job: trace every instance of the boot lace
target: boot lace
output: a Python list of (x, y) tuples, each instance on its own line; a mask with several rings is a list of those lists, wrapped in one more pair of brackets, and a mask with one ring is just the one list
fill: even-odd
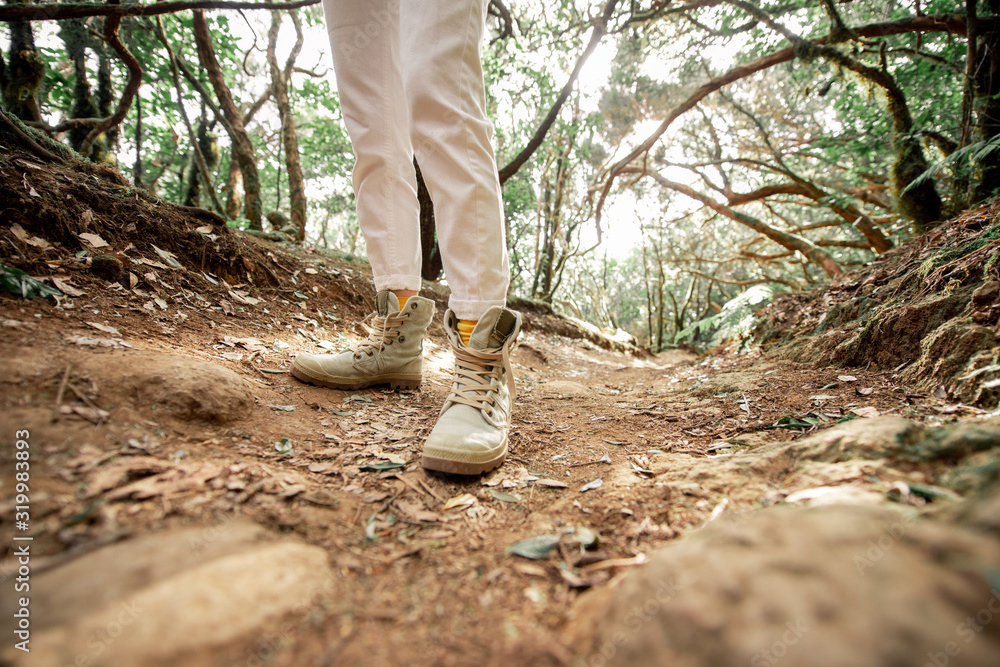
[(398, 328), (409, 318), (409, 314), (397, 313), (381, 317), (376, 313), (372, 313), (359, 324), (368, 332), (368, 337), (353, 348), (355, 358), (360, 359), (365, 353), (369, 356), (382, 351), (386, 345), (391, 345), (393, 341), (400, 338), (400, 332)]
[[(484, 418), (495, 427), (502, 428), (506, 420), (506, 408), (499, 403), (496, 391), (500, 380), (499, 375), (502, 370), (504, 377), (504, 381), (512, 400), (514, 395), (513, 374), (509, 357), (509, 345), (498, 348), (479, 350), (466, 347), (453, 346), (456, 361), (452, 391), (445, 405), (454, 404), (464, 404), (480, 410)], [(503, 414), (495, 415), (499, 409)]]

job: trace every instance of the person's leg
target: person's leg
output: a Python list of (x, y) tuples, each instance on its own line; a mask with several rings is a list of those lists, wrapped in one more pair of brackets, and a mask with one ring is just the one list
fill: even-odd
[(370, 335), (361, 344), (338, 354), (301, 354), (293, 361), (292, 374), (301, 381), (341, 389), (355, 389), (380, 384), (406, 388), (418, 388), (422, 373), (422, 341), (434, 313), (434, 302), (416, 295), (420, 287), (420, 261), (418, 208), (409, 132), (409, 116), (402, 86), (399, 43), (399, 0), (323, 0), (333, 54), (341, 106), (356, 158), (354, 177), (358, 219), (365, 238), (377, 288), (375, 310), (364, 323)]
[(341, 109), (356, 157), (353, 178), (359, 224), (364, 235), (377, 290), (420, 290), (420, 251), (418, 207), (411, 146), (409, 110), (404, 98), (400, 49), (400, 0), (324, 0), (323, 4), (330, 39)]
[(404, 87), (410, 107), (413, 146), (434, 206), (438, 237), (445, 273), (452, 292), (444, 325), (456, 358), (452, 389), (439, 418), (423, 446), (422, 467), (457, 474), (479, 474), (500, 466), (507, 456), (507, 437), (514, 398), (514, 382), (509, 356), (521, 328), (521, 315), (505, 308), (509, 271), (504, 231), (502, 201), (492, 146), (492, 126), (487, 118), (480, 51), (485, 19), (485, 0), (425, 0), (403, 4), (401, 19)]
[(484, 28), (485, 0), (423, 0), (403, 3), (401, 41), (403, 85), (409, 102), (412, 144), (434, 206), (437, 233), (446, 277), (452, 292), (449, 305), (459, 319), (476, 321), (493, 306), (505, 306), (509, 279), (509, 270), (503, 218), (503, 204), (492, 145), (493, 127), (487, 117), (484, 84), (480, 51)]

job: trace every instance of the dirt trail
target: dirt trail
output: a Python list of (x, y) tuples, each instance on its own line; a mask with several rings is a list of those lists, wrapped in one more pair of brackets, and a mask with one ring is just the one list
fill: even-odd
[[(72, 274), (82, 295), (53, 304), (2, 296), (3, 432), (31, 431), (31, 523), (36, 657), (46, 664), (155, 665), (471, 664), (502, 663), (572, 664), (595, 654), (564, 634), (578, 598), (589, 589), (603, 590), (660, 548), (720, 517), (743, 517), (780, 501), (813, 502), (834, 486), (841, 501), (916, 507), (949, 492), (933, 490), (944, 468), (930, 459), (901, 464), (853, 451), (839, 459), (812, 452), (807, 465), (793, 464), (784, 444), (850, 416), (903, 415), (914, 432), (978, 411), (914, 391), (890, 373), (851, 372), (745, 357), (697, 358), (681, 351), (643, 359), (539, 330), (526, 332), (513, 359), (519, 389), (509, 460), (496, 474), (472, 479), (425, 473), (418, 465), (420, 446), (447, 392), (451, 357), (438, 325), (425, 346), (425, 379), (420, 392), (338, 391), (304, 385), (287, 374), (293, 355), (360, 339), (344, 325), (367, 310), (324, 276), (362, 280), (351, 268), (311, 256), (313, 290), (195, 290), (180, 278), (187, 270), (160, 270), (156, 291), (114, 289), (96, 277)], [(2, 544), (13, 545), (13, 451), (5, 440)], [(514, 542), (549, 535), (536, 561), (504, 552)], [(8, 547), (1, 576), (9, 587), (18, 567)], [(22, 657), (5, 645), (5, 660)]]

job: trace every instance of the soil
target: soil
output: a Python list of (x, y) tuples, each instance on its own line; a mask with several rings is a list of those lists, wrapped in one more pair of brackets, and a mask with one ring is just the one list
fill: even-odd
[[(750, 661), (774, 642), (769, 623), (780, 629), (803, 598), (818, 600), (824, 590), (795, 583), (829, 578), (833, 561), (848, 563), (895, 511), (927, 524), (897, 576), (871, 577), (837, 598), (841, 617), (811, 636), (852, 641), (851, 618), (873, 619), (869, 626), (899, 629), (888, 648), (860, 643), (871, 664), (917, 664), (891, 658), (906, 636), (988, 599), (989, 589), (965, 577), (923, 621), (906, 616), (914, 599), (896, 595), (892, 614), (882, 614), (877, 591), (943, 587), (957, 576), (938, 560), (958, 540), (956, 562), (996, 564), (995, 490), (1000, 472), (1000, 429), (987, 411), (931, 371), (908, 375), (899, 358), (919, 364), (921, 346), (972, 303), (971, 324), (994, 331), (992, 301), (974, 296), (990, 272), (950, 288), (965, 304), (934, 308), (941, 325), (894, 345), (874, 339), (853, 356), (820, 353), (824, 348), (815, 318), (873, 284), (881, 291), (892, 272), (928, 247), (904, 249), (819, 294), (789, 297), (771, 308), (761, 341), (775, 350), (701, 355), (679, 350), (653, 355), (612, 342), (543, 310), (530, 313), (513, 361), (518, 392), (507, 463), (494, 474), (468, 478), (429, 473), (419, 467), (420, 446), (449, 390), (451, 357), (438, 316), (425, 343), (425, 373), (421, 391), (339, 391), (302, 384), (288, 373), (295, 354), (341, 348), (362, 339), (353, 325), (371, 310), (373, 294), (366, 268), (328, 253), (244, 236), (188, 210), (165, 207), (115, 181), (87, 175), (15, 148), (0, 157), (0, 259), (73, 295), (51, 300), (0, 294), (2, 469), (2, 586), (12, 586), (18, 571), (14, 536), (31, 536), (35, 645), (49, 664), (132, 665), (362, 665), (602, 664), (616, 656), (626, 664), (726, 664)], [(650, 639), (607, 657), (604, 618), (622, 621), (629, 602), (657, 583), (635, 574), (682, 566), (701, 584), (671, 600), (685, 605), (640, 626)], [(769, 594), (747, 583), (828, 520), (798, 506), (834, 502), (867, 508), (828, 519), (855, 538), (835, 554), (819, 541), (798, 562), (782, 562), (791, 601), (778, 612), (750, 603)], [(14, 524), (15, 431), (30, 431), (30, 527)], [(965, 655), (969, 664), (988, 665), (998, 623)], [(146, 611), (110, 635), (119, 606), (137, 598)], [(537, 560), (508, 552), (516, 542), (551, 535)], [(720, 634), (729, 601), (742, 600), (733, 635)], [(741, 566), (724, 582), (716, 575), (735, 566), (704, 558), (715, 546)], [(700, 530), (732, 519), (745, 536)], [(8, 663), (31, 664), (5, 640), (0, 655)], [(425, 291), (444, 311), (447, 289), (430, 283)], [(683, 638), (664, 630), (682, 618), (694, 619)], [(3, 617), (10, 624), (15, 597), (4, 592)], [(982, 335), (974, 350), (990, 350), (995, 338)], [(79, 234), (96, 234), (109, 245), (99, 248)], [(759, 544), (760, 554), (746, 561), (745, 544)]]

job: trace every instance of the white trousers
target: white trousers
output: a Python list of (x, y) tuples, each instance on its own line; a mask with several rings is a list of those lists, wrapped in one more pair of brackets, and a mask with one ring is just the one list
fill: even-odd
[(449, 305), (460, 319), (479, 319), (490, 306), (505, 305), (509, 276), (501, 194), (492, 146), (493, 128), (486, 115), (485, 93), (480, 52), (486, 13), (485, 0), (323, 0), (343, 116), (356, 157), (353, 179), (359, 224), (364, 234), (377, 290), (419, 290), (421, 261), (418, 206), (412, 158), (415, 154), (434, 205), (438, 240), (446, 278), (452, 290)]

